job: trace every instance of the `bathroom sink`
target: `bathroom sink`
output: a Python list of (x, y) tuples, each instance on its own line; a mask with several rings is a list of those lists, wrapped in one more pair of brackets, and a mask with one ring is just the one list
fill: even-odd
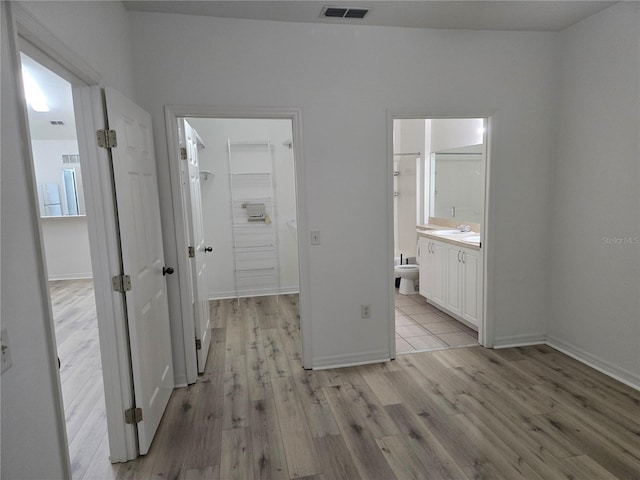
[(473, 235), (475, 236), (470, 236), (463, 239), (462, 240), (469, 243), (480, 243), (480, 239), (481, 240), (479, 235)]
[(462, 232), (459, 230), (432, 230), (434, 231), (429, 231), (427, 232), (433, 234), (438, 235), (450, 235), (467, 233), (469, 232)]

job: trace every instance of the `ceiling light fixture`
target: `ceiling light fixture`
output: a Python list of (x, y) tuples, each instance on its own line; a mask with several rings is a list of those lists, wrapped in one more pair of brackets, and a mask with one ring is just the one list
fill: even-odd
[(23, 83), (27, 102), (35, 112), (43, 113), (50, 111), (50, 108), (46, 101), (46, 98), (37, 84), (29, 74), (28, 72), (23, 69)]

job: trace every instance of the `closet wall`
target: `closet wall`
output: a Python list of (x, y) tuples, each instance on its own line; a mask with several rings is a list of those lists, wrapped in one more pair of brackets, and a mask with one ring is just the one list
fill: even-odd
[[(281, 293), (294, 293), (299, 291), (296, 215), (295, 177), (293, 151), (286, 143), (292, 140), (292, 129), (290, 120), (246, 119), (201, 119), (193, 118), (188, 121), (198, 132), (206, 147), (199, 152), (200, 169), (212, 172), (206, 180), (202, 177), (202, 200), (206, 244), (213, 246), (214, 252), (208, 259), (209, 264), (208, 273), (209, 299)], [(277, 253), (279, 269), (279, 281), (274, 280), (270, 286), (260, 282), (240, 282), (236, 291), (236, 268), (231, 211), (231, 195), (229, 177), (228, 139), (232, 142), (270, 141), (272, 158), (268, 162), (273, 168), (274, 198), (276, 215), (272, 216), (274, 233), (277, 237)], [(255, 171), (263, 171), (266, 157), (266, 147), (255, 147), (255, 154), (241, 156), (244, 167), (255, 158)], [(232, 151), (232, 161), (238, 151), (235, 147)]]

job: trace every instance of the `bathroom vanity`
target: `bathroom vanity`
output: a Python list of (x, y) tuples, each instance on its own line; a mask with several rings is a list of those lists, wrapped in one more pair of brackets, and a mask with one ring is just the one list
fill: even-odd
[(460, 232), (453, 229), (418, 227), (418, 254), (420, 270), (419, 281), (419, 291), (430, 303), (477, 331), (482, 321), (483, 279), (482, 251), (479, 234), (475, 232)]

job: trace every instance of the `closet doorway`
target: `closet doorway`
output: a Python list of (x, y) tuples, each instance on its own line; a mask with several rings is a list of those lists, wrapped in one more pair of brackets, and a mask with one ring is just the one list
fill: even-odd
[[(300, 115), (298, 110), (240, 111), (221, 111), (214, 108), (166, 107), (166, 118), (172, 156), (171, 167), (173, 184), (179, 187), (180, 199), (174, 196), (174, 211), (181, 238), (183, 224), (185, 228), (184, 238), (178, 239), (178, 252), (184, 240), (184, 252), (190, 252), (189, 229), (191, 201), (185, 191), (188, 156), (185, 152), (185, 132), (193, 131), (198, 144), (199, 189), (202, 218), (202, 229), (207, 252), (206, 289), (203, 293), (213, 312), (221, 302), (233, 299), (239, 306), (247, 298), (278, 302), (284, 294), (288, 302), (299, 305), (303, 358), (309, 353), (302, 332), (305, 319), (305, 271), (303, 259), (306, 247), (299, 237), (299, 227), (303, 222), (299, 213), (303, 195), (298, 187), (301, 176), (300, 151), (298, 144)], [(194, 275), (181, 275), (186, 291), (202, 290)], [(186, 271), (191, 268), (189, 254), (178, 260), (179, 270)], [(182, 298), (183, 310), (189, 317), (188, 298)], [(190, 342), (185, 341), (185, 348), (189, 359)], [(187, 377), (193, 370), (188, 366)]]

